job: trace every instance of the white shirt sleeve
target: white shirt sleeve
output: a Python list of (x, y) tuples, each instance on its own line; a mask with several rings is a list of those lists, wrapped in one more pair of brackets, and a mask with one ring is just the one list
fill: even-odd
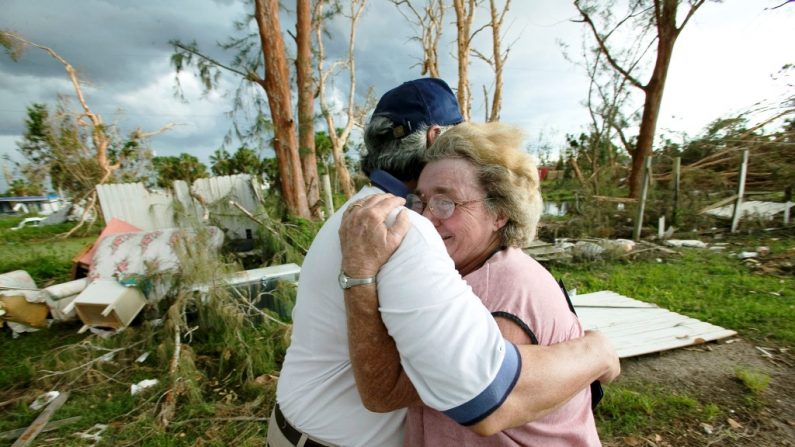
[(400, 246), (378, 274), (379, 305), (383, 321), (396, 343), (404, 369), (426, 405), (443, 412), (461, 424), (468, 425), (478, 422), (499, 407), (513, 388), (521, 370), (521, 361), (515, 346), (504, 340), (492, 316), (458, 273), (440, 238), (429, 220), (411, 211), (410, 216), (413, 226)]

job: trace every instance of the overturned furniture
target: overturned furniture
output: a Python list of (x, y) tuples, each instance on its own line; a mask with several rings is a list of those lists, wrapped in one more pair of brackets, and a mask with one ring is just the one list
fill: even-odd
[(73, 309), (84, 324), (78, 333), (83, 333), (91, 327), (99, 327), (117, 330), (128, 326), (144, 307), (147, 301), (142, 292), (134, 287), (126, 287), (113, 280), (98, 280), (93, 282), (78, 296), (72, 302), (65, 312), (69, 313)]

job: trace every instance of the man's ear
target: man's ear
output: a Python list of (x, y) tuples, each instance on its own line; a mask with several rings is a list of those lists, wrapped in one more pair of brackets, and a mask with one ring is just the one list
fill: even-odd
[(438, 137), (441, 133), (441, 127), (437, 125), (433, 125), (428, 128), (426, 135), (426, 148), (431, 146), (430, 145), (432, 144), (436, 137)]

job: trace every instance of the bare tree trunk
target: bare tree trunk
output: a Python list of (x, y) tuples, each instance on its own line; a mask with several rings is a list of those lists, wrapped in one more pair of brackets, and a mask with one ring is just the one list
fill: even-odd
[(277, 158), (282, 191), (289, 213), (304, 218), (312, 218), (309, 210), (299, 154), (291, 103), (289, 77), (287, 66), (285, 45), (282, 37), (278, 11), (278, 0), (255, 0), (255, 18), (258, 25), (265, 65), (265, 76), (262, 85), (266, 92), (275, 132), (273, 143)]
[(464, 121), (470, 121), (471, 117), (471, 94), (468, 76), (469, 57), (472, 37), (471, 28), (474, 18), (476, 4), (476, 0), (453, 0), (453, 5), (456, 15), (457, 41), (458, 73), (459, 77), (458, 82), (457, 97)]
[[(423, 57), (421, 74), (436, 78), (440, 78), (440, 73), (438, 65), (438, 43), (443, 31), (443, 23), (444, 13), (447, 8), (444, 4), (444, 0), (426, 0), (426, 4), (422, 9), (422, 13), (414, 6), (410, 0), (391, 0), (405, 18), (420, 29), (420, 35), (412, 38), (421, 42), (423, 53)], [(411, 13), (413, 18), (408, 16), (400, 7), (405, 6)]]
[(503, 83), (503, 67), (508, 55), (510, 48), (503, 55), (501, 49), (501, 29), (505, 15), (509, 9), (511, 1), (507, 0), (506, 1), (503, 9), (498, 17), (495, 0), (490, 0), (490, 8), (492, 35), (493, 57), (494, 63), (493, 67), (495, 75), (495, 88), (491, 103), (491, 110), (488, 121), (500, 121), (501, 102)]
[(319, 183), (315, 145), (314, 124), (314, 91), (312, 79), (311, 40), (312, 25), (310, 0), (297, 0), (297, 13), (296, 36), (297, 49), (296, 66), (298, 94), (299, 152), (306, 190), (307, 202), (313, 217), (319, 217), (321, 212), (320, 202)]
[(356, 82), (354, 54), (357, 24), (367, 0), (352, 0), (350, 4), (350, 15), (351, 25), (349, 39), (347, 65), (349, 72), (349, 83), (348, 102), (346, 112), (346, 125), (338, 135), (332, 111), (328, 107), (325, 96), (325, 83), (329, 75), (333, 72), (335, 64), (325, 71), (323, 60), (325, 56), (324, 49), (322, 27), (320, 16), (324, 1), (320, 0), (316, 5), (315, 21), (315, 30), (317, 41), (319, 84), (319, 98), (321, 109), (328, 127), (328, 134), (332, 144), (332, 152), (337, 173), (337, 179), (343, 192), (348, 199), (355, 193), (353, 183), (346, 165), (343, 150), (350, 136), (351, 131), (354, 125), (363, 119), (363, 112), (357, 109), (355, 105), (355, 92)]
[(654, 139), (665, 85), (675, 42), (680, 30), (676, 28), (677, 0), (659, 0), (656, 5), (662, 4), (661, 12), (658, 16), (657, 29), (658, 29), (657, 56), (651, 77), (644, 87), (645, 98), (636, 149), (632, 157), (632, 167), (629, 178), (630, 192), (630, 197), (637, 198), (642, 188), (643, 167), (646, 157), (652, 156)]
[(588, 189), (588, 184), (583, 175), (580, 168), (578, 163), (575, 157), (570, 157), (569, 162), (573, 169), (575, 176), (582, 187)]
[[(645, 158), (651, 155), (666, 80), (675, 42), (685, 25), (705, 0), (694, 0), (688, 1), (689, 8), (681, 24), (677, 26), (677, 14), (679, 5), (683, 0), (653, 0), (653, 7), (647, 7), (639, 3), (634, 5), (630, 13), (613, 30), (606, 32), (598, 31), (591, 17), (598, 13), (587, 6), (582, 7), (583, 0), (575, 0), (574, 4), (580, 14), (582, 22), (588, 25), (600, 51), (605, 57), (609, 65), (629, 83), (644, 92), (644, 106), (637, 143), (634, 150), (628, 150), (632, 160), (632, 167), (629, 180), (630, 190), (630, 197), (637, 198), (640, 193), (642, 185), (642, 174)], [(618, 50), (610, 50), (607, 40), (619, 26), (630, 19), (646, 13), (654, 14), (646, 23), (656, 31), (657, 52), (653, 70), (650, 79), (644, 84), (639, 81), (633, 73), (645, 51), (635, 60), (617, 60)], [(618, 125), (613, 123), (623, 143), (628, 142)]]

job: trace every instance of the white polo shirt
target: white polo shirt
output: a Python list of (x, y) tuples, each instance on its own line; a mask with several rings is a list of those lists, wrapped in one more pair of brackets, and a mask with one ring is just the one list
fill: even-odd
[[(483, 419), (501, 404), (513, 388), (521, 370), (520, 358), (515, 347), (503, 339), (491, 315), (456, 271), (441, 239), (429, 220), (412, 211), (403, 210), (410, 213), (412, 227), (401, 245), (378, 274), (378, 293), (382, 318), (400, 353), (403, 367), (425, 404), (444, 413), (461, 424), (468, 425)], [(382, 191), (373, 187), (365, 187), (331, 218), (318, 233), (303, 263), (296, 305), (293, 311), (293, 332), (277, 388), (277, 400), (285, 416), (295, 427), (316, 438), (342, 446), (398, 446), (402, 444), (405, 409), (389, 413), (373, 413), (364, 408), (357, 390), (349, 357), (344, 296), (336, 281), (342, 264), (338, 232), (342, 213), (351, 202)]]

